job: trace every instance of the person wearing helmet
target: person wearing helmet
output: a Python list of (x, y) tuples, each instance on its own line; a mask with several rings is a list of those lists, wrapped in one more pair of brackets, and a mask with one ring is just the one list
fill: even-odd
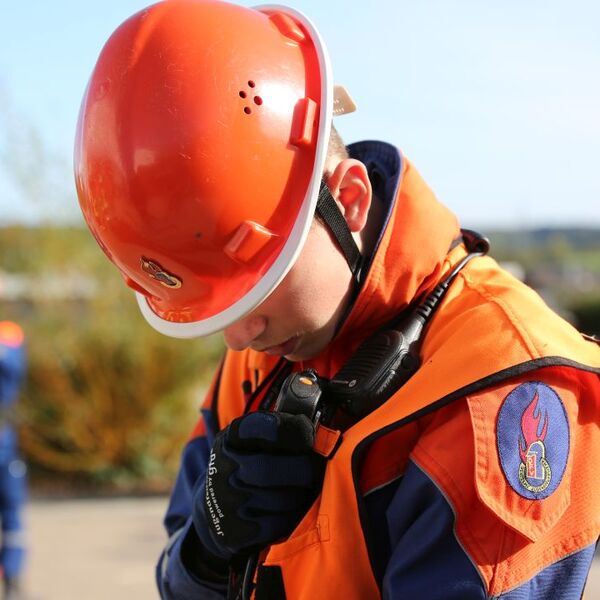
[(502, 270), (486, 253), (488, 241), (459, 227), (456, 217), (438, 200), (406, 157), (390, 144), (373, 141), (344, 145), (332, 125), (332, 117), (354, 108), (343, 88), (334, 87), (326, 48), (316, 28), (301, 13), (283, 6), (247, 8), (215, 0), (168, 0), (133, 15), (113, 33), (100, 54), (82, 101), (75, 147), (75, 178), (82, 211), (93, 236), (135, 293), (144, 318), (158, 331), (173, 337), (198, 337), (222, 330), (228, 348), (202, 406), (202, 414), (185, 449), (165, 520), (170, 538), (156, 570), (162, 598), (429, 598), (580, 598), (600, 531), (600, 490), (593, 460), (600, 451), (600, 348), (554, 314), (534, 292)]
[(10, 321), (0, 321), (0, 408), (2, 419), (0, 426), (0, 518), (2, 526), (2, 534), (0, 552), (0, 566), (3, 583), (2, 597), (6, 600), (17, 600), (23, 597), (20, 585), (25, 555), (22, 518), (21, 514), (26, 495), (25, 486), (25, 465), (17, 454), (17, 435), (11, 420), (11, 411), (18, 396), (25, 370), (24, 334), (19, 325)]

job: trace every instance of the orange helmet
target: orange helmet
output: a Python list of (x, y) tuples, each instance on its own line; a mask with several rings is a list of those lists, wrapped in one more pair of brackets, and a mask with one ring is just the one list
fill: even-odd
[(84, 217), (98, 243), (136, 293), (143, 315), (156, 330), (173, 337), (193, 337), (209, 334), (228, 326), (262, 302), (290, 269), (299, 254), (313, 218), (330, 135), (333, 95), (328, 55), (318, 32), (305, 17), (292, 9), (276, 6), (246, 8), (215, 0), (168, 0), (148, 7), (125, 21), (111, 36), (100, 54), (83, 99), (77, 130), (74, 161), (77, 190)]

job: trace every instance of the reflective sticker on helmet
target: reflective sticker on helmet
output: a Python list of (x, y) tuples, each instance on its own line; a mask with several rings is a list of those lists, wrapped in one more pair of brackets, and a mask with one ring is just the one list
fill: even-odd
[(142, 270), (151, 277), (167, 288), (176, 289), (180, 288), (182, 285), (182, 280), (176, 276), (167, 272), (155, 261), (141, 257), (140, 262)]
[(498, 449), (502, 470), (511, 487), (522, 497), (534, 500), (538, 500), (548, 497), (558, 488), (566, 467), (569, 451), (569, 425), (565, 409), (561, 399), (554, 389), (540, 382), (528, 382), (517, 387), (505, 398), (499, 412), (496, 432)]

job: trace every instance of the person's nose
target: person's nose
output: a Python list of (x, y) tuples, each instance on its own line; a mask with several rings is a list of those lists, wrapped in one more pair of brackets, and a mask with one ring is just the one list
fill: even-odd
[(250, 315), (236, 322), (224, 329), (223, 333), (225, 342), (228, 348), (237, 351), (243, 350), (252, 344), (265, 330), (267, 325), (267, 321), (266, 317), (257, 315)]

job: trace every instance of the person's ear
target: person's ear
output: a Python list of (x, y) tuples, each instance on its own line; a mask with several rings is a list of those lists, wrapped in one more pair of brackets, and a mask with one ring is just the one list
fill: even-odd
[(338, 163), (334, 170), (327, 180), (327, 184), (332, 195), (341, 207), (342, 212), (351, 232), (360, 232), (366, 224), (372, 197), (372, 190), (366, 167), (362, 162), (354, 159), (344, 159)]

